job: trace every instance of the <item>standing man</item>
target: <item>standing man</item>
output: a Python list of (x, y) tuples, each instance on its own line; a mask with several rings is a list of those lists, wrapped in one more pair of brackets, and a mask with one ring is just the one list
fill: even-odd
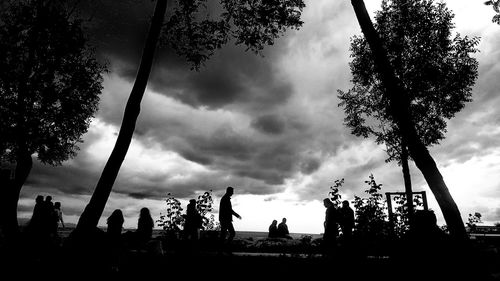
[(323, 202), (326, 209), (324, 225), (323, 244), (324, 255), (331, 257), (336, 247), (336, 241), (338, 234), (338, 213), (336, 208), (332, 201), (328, 198), (324, 198)]
[(352, 232), (354, 225), (354, 212), (351, 207), (350, 209), (349, 203), (346, 199), (342, 202), (342, 206), (340, 210), (340, 226), (342, 231), (344, 242), (348, 245), (350, 242), (352, 238)]
[[(232, 186), (227, 187), (225, 195), (222, 198), (220, 202), (219, 215), (219, 220), (221, 228), (220, 238), (221, 250), (225, 245), (226, 241), (226, 235), (229, 231), (229, 236), (227, 240), (227, 247), (229, 247), (235, 235), (235, 231), (232, 222), (232, 217), (233, 215), (240, 219), (241, 219), (241, 216), (235, 212), (232, 208), (231, 199), (232, 194), (233, 196), (234, 190)], [(227, 252), (230, 252), (229, 248)]]

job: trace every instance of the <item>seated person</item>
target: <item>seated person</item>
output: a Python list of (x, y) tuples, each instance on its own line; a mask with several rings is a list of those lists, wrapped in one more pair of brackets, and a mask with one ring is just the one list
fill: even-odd
[(290, 235), (289, 237), (289, 232), (288, 228), (286, 224), (286, 218), (283, 218), (281, 223), (278, 225), (277, 232), (277, 237), (291, 239), (293, 238)]
[(269, 230), (268, 237), (270, 238), (274, 238), (278, 237), (278, 231), (277, 224), (277, 220), (273, 220), (272, 224), (269, 226)]

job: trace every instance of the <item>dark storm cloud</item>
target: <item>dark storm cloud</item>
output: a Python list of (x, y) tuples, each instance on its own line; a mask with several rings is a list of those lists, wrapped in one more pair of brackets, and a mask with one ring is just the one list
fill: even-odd
[[(205, 166), (215, 171), (221, 171), (221, 176), (230, 176), (238, 180), (243, 179), (258, 187), (255, 192), (264, 194), (279, 187), (284, 181), (298, 171), (309, 175), (321, 166), (320, 159), (303, 156), (308, 144), (302, 140), (313, 138), (308, 131), (306, 123), (273, 113), (275, 109), (285, 106), (294, 93), (291, 81), (287, 81), (277, 70), (276, 63), (286, 48), (286, 38), (281, 38), (264, 51), (264, 57), (245, 51), (243, 46), (234, 46), (231, 42), (213, 56), (198, 72), (190, 71), (188, 66), (169, 49), (164, 47), (158, 49), (148, 88), (159, 94), (172, 98), (195, 109), (217, 110), (222, 109), (245, 115), (255, 116), (251, 126), (262, 135), (280, 136), (284, 138), (265, 142), (260, 135), (252, 136), (214, 124), (212, 133), (197, 133), (200, 125), (190, 124), (188, 120), (160, 118), (152, 113), (163, 109), (143, 105), (141, 116), (135, 134), (136, 138), (142, 140), (152, 138), (154, 142), (161, 143), (164, 149), (179, 153), (183, 158)], [(94, 19), (90, 31), (101, 55), (106, 56), (110, 62), (113, 75), (118, 75), (126, 81), (133, 83), (153, 7), (151, 3), (144, 4), (140, 1), (128, 1), (121, 3), (114, 1), (99, 1), (100, 8), (92, 10)], [(116, 125), (120, 125), (127, 94), (130, 92), (129, 86), (109, 85), (105, 88), (107, 96), (102, 99), (98, 117), (104, 121)], [(117, 181), (115, 192), (130, 192), (135, 198), (158, 197), (160, 193), (151, 193), (146, 190), (162, 190), (157, 182), (149, 180), (141, 176), (142, 180), (135, 183), (141, 185), (132, 190), (132, 182)], [(191, 183), (171, 183), (173, 187)], [(292, 134), (300, 129), (304, 134)], [(189, 119), (189, 113), (184, 113), (185, 118)]]
[[(244, 163), (251, 154), (249, 145), (233, 132), (220, 130), (215, 133), (205, 142), (198, 142), (200, 152), (207, 149), (214, 162), (220, 162), (209, 170), (200, 171), (192, 170), (177, 171), (175, 168), (165, 171), (145, 169), (135, 162), (133, 156), (128, 156), (124, 163), (113, 187), (113, 195), (123, 195), (136, 199), (150, 199), (163, 200), (170, 191), (176, 198), (196, 198), (200, 191), (214, 190), (214, 192), (223, 191), (228, 186), (238, 187), (240, 194), (265, 194), (274, 193), (282, 190), (283, 186), (269, 184), (265, 174), (258, 177), (251, 177), (249, 173), (245, 171), (246, 167)], [(80, 195), (87, 196), (91, 195), (102, 171), (104, 164), (102, 160), (97, 161), (91, 153), (92, 145), (104, 137), (91, 131), (85, 138), (85, 143), (81, 145), (81, 149), (77, 157), (64, 163), (64, 165), (55, 167), (42, 164), (36, 160), (26, 185), (32, 192), (24, 192), (21, 197), (32, 200), (39, 191), (43, 191), (49, 194), (60, 194), (59, 197)], [(84, 206), (76, 206), (74, 210), (75, 214), (80, 214)], [(136, 140), (137, 144), (144, 146), (149, 144)], [(269, 173), (277, 173), (275, 170)], [(27, 205), (29, 209), (31, 205)]]
[[(169, 48), (160, 46), (157, 51), (153, 69), (148, 84), (151, 89), (162, 94), (173, 97), (182, 102), (194, 107), (207, 107), (215, 109), (234, 104), (256, 109), (271, 108), (275, 105), (284, 103), (290, 96), (291, 88), (288, 82), (279, 80), (272, 65), (280, 51), (276, 50), (264, 50), (265, 57), (257, 56), (250, 52), (245, 52), (244, 46), (235, 46), (231, 41), (219, 51), (203, 66), (199, 72), (189, 70), (189, 66)], [(113, 71), (129, 81), (134, 81), (153, 9), (153, 1), (116, 1), (107, 0), (103, 1), (92, 1), (83, 4), (85, 14), (91, 17), (89, 32), (92, 42), (96, 47), (98, 54), (109, 61)], [(269, 47), (275, 49), (280, 46), (279, 41), (285, 39), (278, 39), (274, 46)]]
[(304, 162), (302, 162), (300, 166), (300, 170), (303, 174), (308, 175), (313, 173), (319, 169), (321, 164), (321, 161), (317, 159), (305, 159)]
[(216, 129), (209, 137), (188, 138), (182, 143), (185, 148), (177, 149), (184, 157), (194, 161), (201, 159), (202, 161), (197, 163), (203, 164), (218, 170), (223, 170), (230, 174), (234, 174), (239, 176), (262, 180), (270, 184), (282, 184), (284, 179), (294, 171), (294, 165), (296, 153), (292, 146), (280, 143), (270, 144), (253, 139), (250, 139), (239, 135), (231, 129)]
[(275, 135), (274, 134), (278, 135), (282, 133), (285, 129), (285, 122), (277, 115), (270, 114), (268, 115), (264, 115), (259, 117), (252, 121), (251, 126), (257, 130), (267, 134)]
[[(273, 66), (276, 56), (276, 50), (267, 51), (264, 58), (245, 51), (243, 47), (228, 44), (216, 53), (198, 72), (190, 71), (187, 67), (175, 66), (165, 53), (160, 51), (157, 65), (151, 75), (149, 85), (153, 91), (172, 97), (195, 108), (204, 107), (215, 109), (230, 106), (243, 107), (250, 111), (270, 109), (286, 102), (293, 92), (289, 82), (281, 80), (277, 75)], [(276, 45), (271, 48), (280, 48)]]
[(45, 187), (49, 187), (61, 190), (70, 191), (74, 194), (89, 194), (89, 190), (97, 183), (98, 175), (95, 174), (88, 170), (89, 166), (82, 163), (77, 166), (61, 166), (57, 167), (47, 166), (35, 161), (31, 174), (26, 182), (26, 185)]

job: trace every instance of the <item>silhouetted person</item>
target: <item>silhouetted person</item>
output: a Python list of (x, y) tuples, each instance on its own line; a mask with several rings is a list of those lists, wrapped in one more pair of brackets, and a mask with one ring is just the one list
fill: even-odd
[(122, 230), (124, 221), (123, 212), (119, 209), (115, 209), (112, 213), (107, 220), (107, 229), (106, 236), (107, 234), (108, 257), (108, 261), (111, 267), (111, 271), (118, 271), (118, 267), (120, 262), (120, 258), (123, 250), (123, 243), (121, 235)]
[(64, 223), (63, 216), (61, 208), (61, 203), (59, 202), (55, 202), (54, 205), (53, 209), (51, 222), (52, 228), (51, 232), (53, 233), (51, 235), (56, 238), (59, 238), (58, 231), (59, 226), (59, 222), (61, 222), (62, 227), (64, 228)]
[(38, 195), (35, 200), (35, 204), (31, 218), (28, 225), (28, 231), (33, 235), (37, 235), (35, 236), (41, 235), (43, 226), (43, 210), (44, 198), (42, 195)]
[(277, 231), (277, 236), (281, 238), (285, 238), (289, 239), (293, 238), (289, 235), (289, 232), (287, 224), (286, 225), (287, 219), (285, 218), (283, 218), (281, 223), (278, 224)]
[(277, 220), (273, 220), (270, 226), (269, 225), (269, 230), (268, 237), (270, 238), (274, 238), (278, 237), (278, 231), (277, 224)]
[(323, 246), (324, 252), (327, 256), (331, 256), (334, 252), (336, 247), (336, 242), (338, 234), (338, 214), (335, 206), (329, 198), (324, 198), (323, 202), (326, 209), (325, 214), (324, 228), (323, 241)]
[(154, 222), (151, 216), (149, 209), (145, 207), (143, 207), (140, 211), (137, 228), (136, 232), (136, 236), (139, 248), (140, 247), (144, 247), (147, 243), (147, 242), (151, 240), (154, 226)]
[(63, 216), (63, 213), (61, 207), (61, 203), (59, 202), (55, 202), (54, 204), (54, 208), (56, 215), (57, 223), (58, 225), (60, 221), (62, 227), (65, 228)]
[(46, 196), (44, 201), (42, 205), (41, 213), (42, 221), (42, 229), (43, 235), (46, 235), (53, 238), (56, 233), (54, 233), (55, 216), (54, 205), (52, 201), (52, 196), (48, 195), (49, 196)]
[[(232, 221), (232, 217), (233, 215), (240, 219), (241, 219), (241, 216), (235, 212), (232, 208), (231, 199), (232, 194), (233, 196), (234, 191), (233, 187), (227, 187), (225, 195), (221, 199), (219, 210), (219, 220), (221, 228), (220, 239), (220, 244), (221, 250), (226, 246), (226, 250), (230, 252), (229, 247), (235, 235), (234, 227)], [(226, 236), (229, 231), (229, 235), (226, 242)], [(224, 244), (227, 243), (227, 245)]]
[(186, 210), (184, 230), (184, 235), (186, 239), (191, 240), (197, 240), (198, 238), (198, 231), (202, 226), (202, 220), (201, 216), (197, 210), (196, 207), (196, 201), (195, 199), (191, 199), (188, 204)]
[(350, 243), (350, 242), (352, 238), (352, 232), (354, 225), (354, 212), (351, 207), (350, 209), (349, 202), (350, 201), (344, 200), (342, 203), (342, 207), (340, 208), (339, 215), (339, 219), (341, 230), (342, 230), (343, 238), (346, 243)]

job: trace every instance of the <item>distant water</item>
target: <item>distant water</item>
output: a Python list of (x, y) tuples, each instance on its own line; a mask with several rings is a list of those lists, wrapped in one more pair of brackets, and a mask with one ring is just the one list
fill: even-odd
[[(251, 238), (251, 239), (255, 240), (267, 238), (268, 234), (267, 232), (249, 231), (236, 231), (236, 238), (245, 239)], [(314, 239), (322, 237), (322, 235), (320, 234), (293, 233), (292, 233), (290, 233), (290, 236), (295, 239), (300, 239), (304, 235), (310, 235)], [(58, 232), (60, 236), (64, 238), (68, 236), (74, 229), (74, 227), (67, 227), (63, 229), (59, 228)], [(153, 237), (162, 235), (163, 230), (154, 229), (153, 232)], [(130, 231), (135, 231), (135, 229), (124, 229), (123, 233)], [(104, 231), (107, 230), (104, 228), (100, 228)]]

